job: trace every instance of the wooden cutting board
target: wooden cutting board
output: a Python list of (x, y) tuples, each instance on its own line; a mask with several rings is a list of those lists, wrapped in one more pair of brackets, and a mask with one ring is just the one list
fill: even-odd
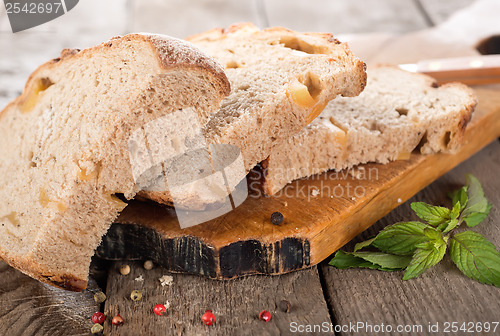
[[(181, 230), (173, 209), (149, 203), (131, 202), (108, 232), (97, 252), (97, 256), (108, 259), (151, 259), (171, 271), (199, 274), (218, 279), (229, 279), (248, 274), (280, 274), (312, 266), (322, 261), (354, 237), (435, 180), (500, 136), (500, 89), (476, 89), (480, 101), (465, 135), (465, 145), (455, 154), (438, 154), (425, 156), (414, 152), (408, 160), (396, 161), (385, 165), (375, 164), (363, 165), (364, 171), (355, 168), (357, 178), (346, 172), (330, 172), (294, 183), (287, 193), (294, 196), (267, 197), (259, 196), (254, 191), (244, 203), (231, 212), (207, 223)], [(270, 220), (271, 213), (280, 211), (286, 220), (280, 225), (273, 225)], [(315, 196), (314, 189), (319, 190), (320, 194)]]

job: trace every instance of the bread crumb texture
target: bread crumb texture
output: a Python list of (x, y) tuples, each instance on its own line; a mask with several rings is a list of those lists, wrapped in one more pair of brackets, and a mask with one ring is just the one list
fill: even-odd
[(60, 57), (40, 66), (29, 78), (22, 95), (0, 112), (0, 133), (3, 139), (0, 143), (0, 185), (0, 257), (18, 269), (35, 278), (66, 289), (80, 290), (86, 287), (90, 259), (101, 239), (117, 215), (126, 205), (126, 201), (135, 195), (137, 188), (131, 172), (127, 142), (131, 133), (151, 121), (189, 106), (197, 111), (200, 123), (205, 123), (209, 116), (218, 110), (222, 99), (229, 91), (229, 83), (220, 66), (189, 43), (165, 36), (155, 35), (129, 34), (84, 50), (63, 50)]
[(358, 97), (350, 98), (338, 97), (329, 103), (319, 117), (301, 131), (281, 145), (275, 147), (264, 165), (267, 169), (264, 188), (267, 194), (271, 195), (276, 193), (292, 180), (324, 172), (331, 169), (340, 170), (370, 162), (386, 163), (395, 160), (408, 160), (412, 152), (426, 154), (456, 151), (462, 143), (464, 133), (477, 102), (476, 98), (472, 90), (463, 84), (453, 83), (438, 87), (432, 78), (421, 74), (413, 74), (393, 67), (385, 66), (374, 68), (368, 71), (368, 83), (366, 88)]
[[(273, 147), (285, 142), (317, 117), (329, 101), (339, 95), (350, 97), (358, 95), (366, 85), (365, 64), (353, 55), (347, 45), (336, 40), (331, 34), (313, 33), (301, 33), (278, 27), (261, 30), (249, 22), (232, 26), (227, 29), (216, 29), (188, 38), (192, 43), (214, 58), (224, 67), (232, 89), (230, 95), (223, 100), (221, 108), (216, 114), (210, 117), (203, 130), (208, 144), (229, 144), (240, 148), (246, 173), (257, 164), (269, 156)], [(202, 210), (223, 200), (219, 197), (201, 197), (195, 193), (186, 192), (183, 200), (176, 199), (176, 206), (183, 205), (192, 210)], [(173, 204), (170, 193), (149, 191), (141, 192), (141, 196), (165, 204)]]

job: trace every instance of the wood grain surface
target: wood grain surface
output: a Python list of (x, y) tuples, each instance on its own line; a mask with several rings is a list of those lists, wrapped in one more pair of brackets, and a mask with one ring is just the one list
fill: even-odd
[[(228, 281), (215, 281), (198, 276), (171, 274), (162, 268), (154, 268), (148, 271), (143, 268), (142, 264), (131, 262), (131, 273), (125, 276), (118, 271), (123, 262), (117, 262), (109, 274), (107, 293), (112, 293), (105, 304), (105, 314), (110, 317), (119, 313), (126, 322), (121, 326), (112, 326), (108, 319), (105, 325), (105, 334), (114, 335), (269, 335), (289, 334), (290, 322), (317, 324), (331, 321), (316, 268), (275, 277), (255, 276)], [(217, 319), (213, 326), (205, 326), (202, 322), (201, 318), (206, 309), (212, 310)], [(154, 315), (153, 308), (158, 303), (164, 304), (168, 301), (170, 306), (164, 316)], [(269, 310), (272, 315), (271, 321), (266, 323), (258, 319), (258, 314), (263, 310)], [(130, 298), (131, 290), (141, 290), (144, 299), (134, 302)], [(160, 286), (159, 278), (164, 275), (169, 275), (173, 277), (171, 285)], [(291, 305), (290, 311), (286, 313), (279, 309), (279, 302), (286, 299)], [(142, 275), (143, 281), (135, 280)], [(310, 335), (308, 332), (300, 335)]]
[[(360, 269), (339, 270), (325, 264), (321, 265), (329, 305), (332, 309), (339, 324), (361, 321), (374, 325), (382, 323), (395, 325), (423, 325), (422, 333), (413, 332), (405, 333), (388, 333), (388, 335), (442, 335), (445, 322), (456, 322), (460, 325), (464, 322), (498, 322), (500, 307), (500, 289), (473, 281), (462, 274), (446, 256), (442, 262), (419, 277), (408, 281), (402, 281), (403, 272), (390, 273)], [(500, 241), (500, 178), (496, 177), (500, 169), (500, 141), (495, 142), (438, 180), (396, 209), (346, 246), (345, 250), (352, 251), (354, 244), (375, 234), (385, 226), (393, 223), (418, 219), (409, 208), (412, 201), (424, 201), (429, 203), (450, 206), (450, 202), (446, 197), (447, 192), (455, 190), (464, 184), (465, 174), (472, 173), (481, 181), (487, 198), (493, 205), (489, 218), (472, 230), (482, 234), (499, 248)], [(439, 323), (440, 332), (432, 333), (427, 329), (429, 324)], [(476, 335), (483, 334), (460, 331), (452, 335)], [(360, 333), (347, 332), (341, 335), (371, 335), (365, 331)], [(484, 335), (495, 335), (495, 333), (484, 333)]]
[[(286, 192), (274, 197), (264, 197), (254, 188), (247, 199), (236, 209), (211, 221), (189, 228), (181, 229), (173, 209), (149, 203), (131, 202), (115, 222), (123, 224), (112, 227), (98, 249), (98, 255), (104, 258), (152, 259), (171, 271), (201, 274), (216, 279), (228, 279), (249, 274), (280, 274), (308, 267), (320, 262), (410, 197), (500, 136), (500, 90), (477, 89), (479, 104), (465, 133), (463, 146), (454, 154), (438, 154), (430, 155), (412, 154), (409, 160), (401, 160), (385, 164), (369, 164), (339, 173), (333, 171), (296, 181), (286, 187)], [(273, 225), (269, 218), (275, 210), (281, 212), (285, 219), (281, 225)]]
[(0, 336), (32, 335), (56, 335), (60, 336), (75, 335), (88, 335), (92, 325), (91, 318), (92, 314), (99, 310), (99, 305), (94, 301), (93, 293), (99, 290), (94, 280), (90, 282), (87, 290), (82, 293), (69, 292), (44, 284), (25, 275), (0, 261)]

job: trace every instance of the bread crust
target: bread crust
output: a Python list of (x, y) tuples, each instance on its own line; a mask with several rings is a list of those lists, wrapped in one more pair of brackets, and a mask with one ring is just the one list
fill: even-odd
[[(241, 32), (248, 32), (262, 35), (269, 34), (273, 34), (285, 36), (296, 37), (302, 35), (323, 39), (323, 43), (318, 43), (315, 45), (322, 47), (326, 47), (331, 50), (341, 47), (345, 54), (354, 58), (354, 56), (347, 43), (341, 42), (330, 33), (311, 32), (299, 33), (283, 27), (272, 27), (261, 30), (252, 23), (250, 22), (245, 22), (243, 23), (233, 24), (226, 29), (222, 28), (216, 28), (202, 33), (189, 36), (186, 40), (195, 43), (198, 41), (210, 41), (221, 40), (227, 37), (228, 35)], [(357, 96), (363, 91), (366, 85), (366, 63), (356, 58), (355, 68), (356, 66), (356, 74), (362, 79), (359, 87), (351, 92), (347, 92), (342, 95), (347, 96)]]
[(63, 49), (60, 54), (60, 57), (53, 59), (41, 65), (28, 77), (22, 94), (16, 98), (0, 111), (0, 117), (4, 114), (7, 109), (13, 105), (18, 104), (24, 100), (28, 94), (35, 78), (42, 72), (48, 71), (57, 66), (62, 62), (66, 62), (75, 57), (91, 57), (96, 53), (112, 47), (114, 43), (121, 43), (125, 41), (143, 41), (148, 43), (156, 56), (159, 64), (164, 70), (168, 70), (173, 67), (177, 67), (181, 69), (195, 69), (210, 73), (214, 76), (215, 83), (221, 96), (227, 96), (231, 90), (230, 83), (226, 76), (222, 67), (214, 59), (209, 58), (191, 43), (163, 35), (155, 34), (141, 34), (137, 33), (123, 36), (118, 36), (112, 37), (109, 41), (104, 42), (99, 45), (82, 50), (78, 49)]

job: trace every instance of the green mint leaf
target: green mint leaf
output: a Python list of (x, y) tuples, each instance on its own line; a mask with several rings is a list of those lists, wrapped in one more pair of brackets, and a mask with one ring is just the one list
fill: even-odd
[(455, 207), (455, 204), (460, 203), (460, 211), (464, 209), (467, 204), (468, 200), (467, 191), (467, 186), (465, 186), (461, 188), (460, 189), (450, 193), (447, 195), (452, 199), (452, 203)]
[(466, 178), (466, 183), (467, 189), (466, 189), (468, 200), (467, 204), (462, 213), (463, 219), (468, 227), (473, 227), (477, 225), (483, 221), (489, 213), (492, 205), (489, 203), (484, 194), (484, 192), (480, 183), (473, 175), (467, 173)]
[(469, 214), (465, 217), (463, 219), (468, 227), (474, 227), (481, 223), (488, 215), (491, 209), (492, 206), (493, 205), (489, 204), (484, 212), (474, 212)]
[(329, 265), (333, 266), (339, 269), (346, 269), (356, 267), (377, 268), (373, 264), (361, 258), (355, 256), (350, 253), (347, 253), (340, 250), (336, 252), (334, 257), (330, 260)]
[(371, 245), (376, 238), (377, 237), (373, 237), (373, 238), (367, 240), (356, 244), (355, 243), (354, 252), (356, 252), (362, 249)]
[(464, 220), (467, 226), (470, 227), (474, 227), (481, 223), (488, 215), (491, 208), (491, 205), (485, 213), (473, 213), (466, 217), (464, 217)]
[(450, 255), (452, 260), (461, 271), (467, 276), (482, 283), (489, 284), (500, 288), (500, 253), (496, 250), (495, 246), (480, 234), (472, 231), (466, 231), (457, 234), (452, 237), (450, 243)]
[(363, 259), (379, 266), (385, 269), (393, 269), (393, 270), (406, 268), (412, 259), (411, 256), (402, 256), (384, 253), (382, 252), (368, 252), (362, 251), (360, 252), (353, 252), (352, 255)]
[(372, 244), (376, 248), (387, 253), (399, 255), (411, 255), (414, 253), (417, 244), (428, 241), (429, 239), (424, 233), (424, 229), (430, 226), (420, 222), (403, 222), (401, 223), (397, 223), (387, 227), (378, 234)]
[(416, 249), (411, 261), (406, 270), (403, 277), (403, 280), (408, 280), (412, 278), (416, 277), (421, 274), (426, 270), (432, 267), (442, 260), (445, 254), (447, 246), (446, 242), (442, 239), (441, 242), (433, 242), (423, 243), (419, 244), (419, 248)]
[(489, 204), (484, 194), (484, 192), (480, 183), (472, 174), (467, 174), (466, 177), (467, 192), (468, 200), (467, 206), (464, 210), (464, 216), (468, 216), (468, 214), (475, 212), (486, 212)]
[(458, 226), (459, 220), (457, 219), (450, 219), (438, 227), (438, 230), (442, 231), (443, 233), (447, 233), (454, 229)]
[(450, 218), (453, 219), (458, 219), (460, 215), (460, 213), (462, 209), (462, 205), (460, 201), (456, 201), (458, 202), (455, 202), (453, 207), (450, 213)]
[(357, 267), (366, 268), (384, 271), (394, 271), (400, 269), (386, 268), (381, 266), (370, 262), (362, 258), (354, 256), (352, 253), (349, 253), (339, 250), (332, 259), (329, 264), (330, 265), (339, 269), (345, 269)]
[(424, 235), (430, 239), (431, 240), (441, 240), (442, 238), (442, 233), (432, 228), (429, 227), (424, 229)]
[(432, 226), (436, 227), (437, 226), (450, 218), (450, 209), (438, 206), (433, 206), (423, 202), (412, 202), (411, 207), (418, 217), (427, 222)]

